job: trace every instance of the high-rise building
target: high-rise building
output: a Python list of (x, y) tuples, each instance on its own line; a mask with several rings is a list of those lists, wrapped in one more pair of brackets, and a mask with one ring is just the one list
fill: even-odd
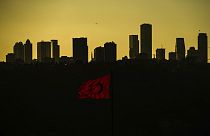
[(9, 63), (14, 63), (15, 61), (15, 54), (13, 53), (8, 53), (6, 56), (6, 62)]
[(176, 59), (176, 52), (169, 52), (169, 60), (171, 61), (175, 61)]
[(184, 38), (176, 38), (176, 60), (181, 61), (185, 59), (185, 45)]
[(73, 38), (73, 57), (75, 61), (78, 61), (84, 63), (88, 63), (88, 51), (87, 38)]
[(206, 33), (199, 33), (198, 40), (198, 50), (200, 58), (200, 61), (203, 63), (207, 63), (208, 61), (208, 38)]
[(105, 62), (111, 63), (116, 61), (117, 59), (117, 45), (113, 42), (108, 42), (104, 44), (104, 51), (105, 55), (104, 56)]
[(104, 47), (100, 47), (102, 46), (95, 48), (94, 51), (94, 61), (97, 62), (104, 62), (105, 55), (104, 57), (105, 54)]
[(156, 59), (159, 60), (165, 60), (165, 49), (161, 48), (162, 49), (157, 49), (156, 52)]
[(15, 44), (13, 48), (13, 51), (15, 55), (15, 60), (18, 61), (24, 62), (24, 46), (22, 42), (19, 42), (15, 43)]
[(59, 62), (60, 54), (60, 46), (58, 44), (58, 40), (51, 40), (52, 46), (52, 57), (55, 61), (57, 64)]
[(49, 60), (51, 57), (51, 42), (50, 42), (40, 41), (42, 42), (38, 42), (37, 45), (37, 58), (39, 62), (43, 62)]
[(129, 50), (130, 48), (129, 53), (130, 59), (134, 59), (138, 56), (139, 52), (139, 44), (138, 35), (129, 35)]
[(24, 45), (24, 62), (28, 64), (32, 63), (32, 44), (28, 38), (26, 42)]
[(141, 28), (140, 27), (141, 31), (140, 29), (141, 33), (140, 31), (141, 40), (140, 38), (141, 44), (141, 53), (146, 54), (148, 55), (148, 59), (152, 59), (152, 25), (150, 24), (143, 24), (140, 26)]

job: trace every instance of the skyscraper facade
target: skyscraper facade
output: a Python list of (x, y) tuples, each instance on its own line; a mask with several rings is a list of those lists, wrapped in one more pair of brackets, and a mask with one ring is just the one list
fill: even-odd
[(139, 44), (138, 35), (129, 35), (129, 53), (130, 59), (134, 59), (138, 56), (139, 52)]
[(176, 45), (175, 50), (176, 48), (176, 60), (181, 61), (185, 59), (185, 43), (184, 38), (176, 38)]
[(199, 54), (200, 62), (205, 63), (209, 62), (208, 61), (208, 38), (206, 33), (199, 33), (198, 40), (198, 50)]
[(159, 60), (165, 60), (165, 49), (164, 49), (160, 48), (162, 49), (157, 49), (156, 52), (156, 59)]
[(58, 44), (58, 40), (51, 40), (52, 46), (52, 57), (55, 61), (57, 64), (59, 62), (60, 54), (60, 46)]
[(19, 42), (15, 43), (15, 44), (13, 48), (13, 51), (15, 56), (15, 60), (18, 61), (24, 62), (24, 46), (22, 42)]
[(104, 62), (105, 54), (104, 47), (100, 47), (102, 46), (95, 48), (94, 51), (94, 61), (97, 62)]
[(37, 45), (37, 58), (39, 62), (44, 62), (42, 61), (49, 60), (51, 57), (51, 42), (40, 41), (42, 42), (38, 42)]
[(105, 52), (104, 56), (105, 62), (110, 63), (115, 62), (117, 59), (117, 44), (113, 42), (108, 42), (104, 44), (104, 52)]
[(140, 29), (140, 34), (141, 40), (140, 38), (141, 44), (141, 53), (146, 54), (147, 54), (148, 58), (148, 59), (152, 59), (152, 25), (150, 24), (142, 24), (140, 27), (141, 31)]
[(32, 44), (29, 39), (28, 39), (24, 45), (24, 61), (27, 65), (28, 64), (32, 63)]
[(73, 57), (75, 61), (78, 61), (84, 63), (88, 63), (88, 51), (87, 38), (73, 38)]

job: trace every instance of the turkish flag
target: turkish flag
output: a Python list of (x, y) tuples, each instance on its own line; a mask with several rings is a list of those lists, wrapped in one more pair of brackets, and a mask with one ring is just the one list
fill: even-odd
[(89, 80), (82, 84), (79, 90), (79, 98), (82, 99), (110, 99), (110, 85), (111, 75), (109, 74), (98, 78), (94, 80)]

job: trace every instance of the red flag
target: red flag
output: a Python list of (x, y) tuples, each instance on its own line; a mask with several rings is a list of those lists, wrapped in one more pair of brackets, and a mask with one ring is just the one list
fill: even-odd
[(79, 90), (79, 98), (82, 99), (109, 99), (110, 97), (110, 85), (111, 75), (109, 75), (111, 74), (100, 77), (97, 79), (93, 80), (89, 80), (81, 85), (80, 89)]

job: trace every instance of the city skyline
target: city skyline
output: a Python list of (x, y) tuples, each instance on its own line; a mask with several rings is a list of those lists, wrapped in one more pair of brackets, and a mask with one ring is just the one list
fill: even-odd
[[(151, 23), (153, 26), (153, 43), (152, 54), (155, 54), (156, 49), (161, 47), (166, 48), (166, 58), (168, 58), (167, 54), (175, 49), (176, 37), (185, 37), (186, 50), (193, 46), (197, 48), (197, 35), (199, 32), (210, 33), (210, 20), (208, 15), (210, 2), (207, 0), (195, 1), (197, 0), (179, 0), (175, 1), (169, 0), (158, 1), (150, 0), (144, 0), (136, 1), (138, 0), (116, 2), (112, 1), (98, 2), (94, 0), (86, 1), (81, 0), (79, 1), (74, 1), (71, 3), (66, 0), (59, 1), (41, 1), (39, 0), (31, 2), (24, 0), (7, 0), (9, 1), (2, 0), (0, 9), (1, 13), (0, 19), (2, 20), (0, 26), (1, 30), (0, 41), (0, 61), (5, 61), (5, 55), (12, 50), (14, 43), (18, 41), (24, 41), (29, 38), (33, 44), (34, 44), (42, 40), (58, 39), (62, 56), (72, 56), (71, 43), (71, 37), (88, 37), (90, 51), (108, 41), (115, 41), (119, 47), (117, 59), (121, 59), (124, 55), (129, 56), (129, 42), (128, 35), (134, 35), (139, 34), (139, 25), (145, 23)], [(36, 47), (33, 46), (33, 58), (36, 58)], [(90, 58), (91, 51), (87, 56)], [(101, 6), (93, 6), (98, 4)], [(108, 6), (110, 10), (106, 10)], [(52, 10), (56, 8), (58, 10)]]

